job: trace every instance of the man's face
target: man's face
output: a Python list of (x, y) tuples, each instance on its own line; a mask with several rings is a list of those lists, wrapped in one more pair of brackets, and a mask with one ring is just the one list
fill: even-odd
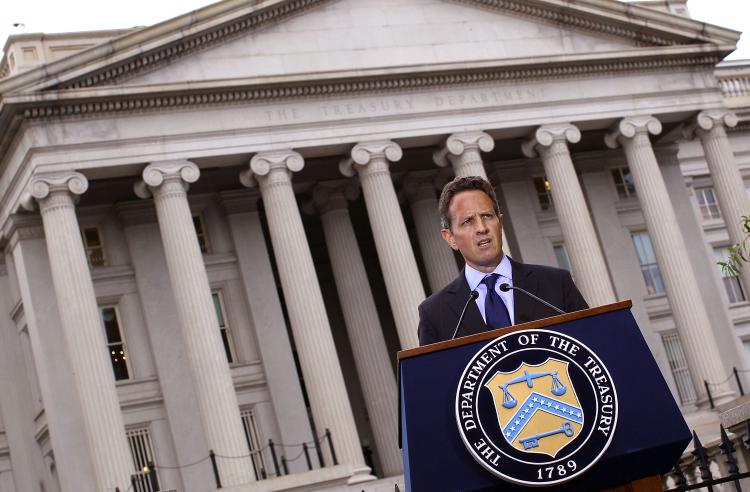
[(449, 215), (451, 219), (450, 229), (442, 229), (441, 233), (452, 249), (460, 252), (467, 264), (479, 271), (486, 273), (492, 272), (502, 259), (502, 215), (497, 215), (493, 207), (492, 200), (483, 191), (475, 190), (468, 190), (460, 192), (453, 196), (449, 206)]

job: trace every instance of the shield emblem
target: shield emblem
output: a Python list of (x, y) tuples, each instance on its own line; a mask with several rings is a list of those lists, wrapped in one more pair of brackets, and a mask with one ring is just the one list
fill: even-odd
[(543, 453), (555, 459), (558, 452), (575, 440), (580, 433), (584, 422), (584, 414), (569, 375), (567, 362), (549, 357), (545, 362), (537, 365), (531, 365), (524, 362), (514, 372), (505, 372), (497, 371), (484, 385), (492, 394), (499, 426), (506, 441), (517, 450), (527, 453)]

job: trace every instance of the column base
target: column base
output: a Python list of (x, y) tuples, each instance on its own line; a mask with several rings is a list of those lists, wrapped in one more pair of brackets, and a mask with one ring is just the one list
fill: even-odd
[(356, 465), (352, 467), (352, 474), (347, 483), (349, 485), (353, 485), (373, 481), (378, 479), (370, 473), (371, 469), (364, 465)]
[[(377, 480), (371, 473), (370, 468), (363, 465), (338, 465), (300, 473), (292, 474), (220, 489), (216, 489), (212, 492), (267, 492), (292, 490), (299, 492), (318, 490), (340, 491), (345, 492), (352, 490), (359, 492), (364, 489), (361, 484)], [(357, 487), (349, 488), (355, 485)]]

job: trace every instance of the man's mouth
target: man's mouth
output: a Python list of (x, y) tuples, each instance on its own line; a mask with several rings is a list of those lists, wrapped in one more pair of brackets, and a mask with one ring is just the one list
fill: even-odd
[(491, 239), (487, 238), (479, 241), (477, 244), (479, 247), (483, 247), (488, 245), (491, 243)]

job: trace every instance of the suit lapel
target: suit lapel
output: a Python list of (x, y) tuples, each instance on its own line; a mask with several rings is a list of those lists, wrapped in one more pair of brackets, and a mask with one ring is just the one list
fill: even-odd
[[(519, 324), (536, 319), (535, 312), (537, 307), (535, 301), (522, 293), (515, 291), (513, 296), (514, 306), (514, 318), (515, 324)], [(513, 285), (533, 293), (538, 291), (538, 280), (531, 270), (528, 270), (523, 264), (510, 260), (512, 268), (513, 280)]]
[[(461, 312), (469, 297), (470, 292), (463, 268), (460, 274), (448, 287), (448, 292), (453, 294), (449, 299), (449, 308), (456, 315), (452, 318), (458, 322)], [(486, 331), (487, 327), (482, 317), (478, 307), (474, 300), (468, 307), (464, 318), (459, 329), (457, 336), (464, 336), (481, 332)]]

